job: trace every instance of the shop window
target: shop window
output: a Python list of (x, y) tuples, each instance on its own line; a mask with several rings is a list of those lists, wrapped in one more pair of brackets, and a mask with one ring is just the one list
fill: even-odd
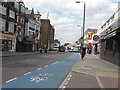
[(15, 12), (14, 12), (10, 10), (9, 11), (9, 17), (15, 19)]
[(2, 40), (2, 49), (3, 51), (7, 51), (12, 50), (12, 41), (10, 40)]
[(14, 23), (10, 23), (9, 21), (9, 32), (12, 32), (13, 34), (14, 30)]
[(3, 7), (1, 4), (0, 7), (0, 13), (4, 15), (6, 15), (6, 7)]
[(0, 19), (0, 31), (5, 31), (6, 22)]

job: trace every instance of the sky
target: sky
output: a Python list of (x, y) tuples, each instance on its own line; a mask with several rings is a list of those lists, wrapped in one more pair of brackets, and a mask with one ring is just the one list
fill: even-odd
[[(50, 23), (55, 27), (55, 39), (56, 39), (60, 40), (61, 44), (68, 43), (74, 44), (81, 36), (81, 29), (83, 21), (83, 15), (84, 3), (76, 3), (75, 4), (76, 0), (22, 0), (29, 9), (34, 8), (34, 9), (39, 11), (42, 16), (40, 17), (43, 19), (47, 19), (47, 15), (49, 14), (48, 19), (50, 19)], [(105, 23), (105, 21), (109, 19), (116, 10), (117, 12), (118, 4), (118, 0), (81, 0), (84, 1), (86, 4), (86, 15), (85, 26), (85, 30), (89, 28), (99, 29), (98, 28)], [(79, 28), (78, 26), (79, 24)]]

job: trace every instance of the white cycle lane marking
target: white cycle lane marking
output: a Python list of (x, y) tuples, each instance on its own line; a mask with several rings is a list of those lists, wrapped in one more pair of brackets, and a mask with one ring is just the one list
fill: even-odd
[(7, 83), (17, 79), (18, 78), (14, 78), (12, 79), (11, 79), (5, 82)]
[(33, 76), (29, 79), (32, 79), (29, 81), (33, 82), (38, 83), (41, 81), (44, 81), (48, 79), (53, 76), (53, 74), (45, 73), (41, 73), (35, 76)]

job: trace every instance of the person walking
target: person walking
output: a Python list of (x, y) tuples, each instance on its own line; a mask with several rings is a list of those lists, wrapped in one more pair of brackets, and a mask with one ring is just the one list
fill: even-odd
[(84, 54), (83, 49), (81, 49), (81, 58), (83, 61)]

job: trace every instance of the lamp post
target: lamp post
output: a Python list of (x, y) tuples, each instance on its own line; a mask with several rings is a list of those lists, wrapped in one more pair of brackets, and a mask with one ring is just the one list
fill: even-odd
[(84, 8), (83, 21), (83, 46), (84, 44), (84, 36), (85, 24), (85, 11), (86, 3), (83, 1), (76, 1), (76, 3), (84, 3)]
[(82, 50), (81, 52), (82, 56), (82, 60), (84, 58), (86, 50), (84, 47), (84, 36), (85, 24), (85, 11), (86, 3), (83, 1), (76, 1), (76, 3), (84, 3), (84, 7), (83, 18), (83, 35), (82, 44), (81, 42)]
[(80, 30), (81, 38), (82, 36), (82, 26), (80, 25), (76, 25), (81, 28)]

